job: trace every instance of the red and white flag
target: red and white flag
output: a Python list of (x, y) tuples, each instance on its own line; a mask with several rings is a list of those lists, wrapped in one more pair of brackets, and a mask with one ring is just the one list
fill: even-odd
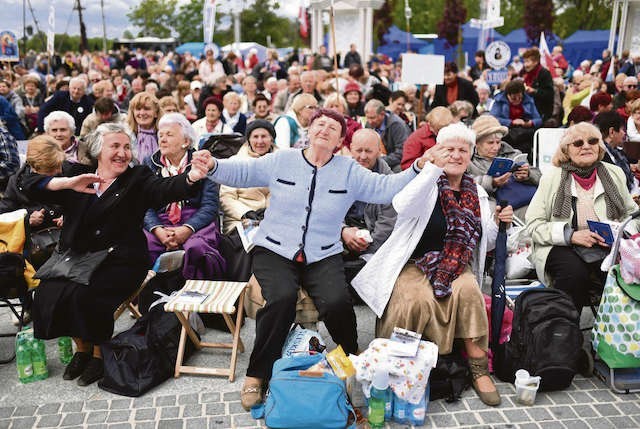
[(299, 22), (299, 28), (300, 36), (303, 38), (307, 38), (309, 34), (309, 25), (307, 11), (305, 7), (301, 6), (300, 5), (299, 12), (298, 20)]
[(554, 65), (554, 63), (543, 32), (541, 32), (540, 37), (539, 49), (541, 58), (540, 61), (541, 65), (550, 71), (552, 78), (557, 77), (556, 71)]

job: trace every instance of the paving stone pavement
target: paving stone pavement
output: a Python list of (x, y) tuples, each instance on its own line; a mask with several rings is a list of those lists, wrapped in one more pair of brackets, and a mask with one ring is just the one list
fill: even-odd
[[(239, 392), (243, 374), (246, 368), (255, 327), (254, 321), (247, 320), (242, 330), (243, 341), (249, 345), (249, 350), (239, 356), (236, 382), (229, 383), (227, 379), (191, 376), (183, 376), (178, 379), (171, 379), (139, 398), (127, 398), (107, 393), (94, 385), (82, 388), (61, 378), (64, 367), (58, 360), (55, 341), (47, 341), (50, 377), (46, 380), (23, 385), (17, 380), (15, 363), (0, 365), (0, 429), (81, 427), (92, 428), (156, 428), (160, 429), (243, 428), (264, 428), (264, 421), (257, 421), (241, 409)], [(425, 428), (519, 428), (523, 429), (640, 428), (640, 394), (617, 395), (611, 392), (599, 379), (577, 376), (569, 389), (560, 392), (538, 393), (535, 406), (527, 407), (515, 404), (515, 387), (506, 383), (497, 383), (503, 399), (501, 406), (494, 408), (484, 406), (472, 389), (467, 390), (459, 402), (447, 403), (441, 400), (430, 403)], [(367, 308), (356, 307), (361, 345), (363, 349), (373, 338), (374, 316)], [(191, 359), (198, 364), (223, 365), (229, 354), (212, 351), (202, 351)], [(0, 308), (0, 332), (6, 332), (11, 325), (6, 311)], [(6, 357), (13, 345), (9, 339), (0, 339), (0, 357)], [(122, 316), (116, 325), (116, 331), (124, 330), (133, 323), (129, 316)], [(225, 336), (221, 332), (208, 331), (204, 338), (209, 341), (223, 340)], [(330, 337), (321, 324), (319, 329), (324, 338)], [(403, 428), (407, 426), (390, 423), (388, 428)]]

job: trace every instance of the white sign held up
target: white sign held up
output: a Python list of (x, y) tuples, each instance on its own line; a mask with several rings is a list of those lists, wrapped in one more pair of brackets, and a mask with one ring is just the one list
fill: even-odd
[(402, 81), (406, 83), (417, 84), (443, 84), (445, 56), (440, 55), (402, 54)]

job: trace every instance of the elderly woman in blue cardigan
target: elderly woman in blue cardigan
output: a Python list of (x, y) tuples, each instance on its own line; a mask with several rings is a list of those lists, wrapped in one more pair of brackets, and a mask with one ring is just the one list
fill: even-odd
[(311, 118), (309, 130), (310, 147), (275, 152), (259, 158), (214, 160), (208, 152), (200, 151), (193, 156), (200, 162), (206, 160), (210, 179), (219, 183), (236, 187), (269, 186), (272, 198), (254, 241), (256, 245), (253, 251), (253, 272), (261, 286), (266, 305), (256, 316), (256, 336), (241, 396), (242, 405), (247, 410), (262, 400), (262, 391), (271, 375), (272, 365), (279, 357), (289, 329), (294, 319), (298, 288), (302, 286), (309, 294), (334, 341), (348, 353), (356, 353), (358, 349), (355, 315), (346, 282), (341, 254), (343, 249), (341, 239), (342, 220), (353, 203), (359, 201), (380, 204), (389, 204), (394, 195), (419, 174), (425, 162), (422, 158), (415, 161), (412, 167), (397, 175), (382, 175), (373, 173), (350, 158), (333, 154), (334, 149), (340, 144), (346, 133), (346, 125), (342, 115), (327, 109), (318, 109)]

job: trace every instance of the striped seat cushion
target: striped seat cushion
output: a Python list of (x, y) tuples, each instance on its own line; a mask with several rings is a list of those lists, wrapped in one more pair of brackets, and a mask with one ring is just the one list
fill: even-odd
[[(246, 282), (211, 281), (205, 280), (187, 280), (185, 286), (173, 297), (165, 304), (164, 308), (166, 312), (183, 311), (187, 311), (203, 313), (223, 313), (230, 314), (235, 311), (235, 303), (238, 298), (246, 286)], [(186, 302), (180, 296), (186, 291), (192, 291), (201, 293), (207, 295), (202, 302), (198, 303)]]

